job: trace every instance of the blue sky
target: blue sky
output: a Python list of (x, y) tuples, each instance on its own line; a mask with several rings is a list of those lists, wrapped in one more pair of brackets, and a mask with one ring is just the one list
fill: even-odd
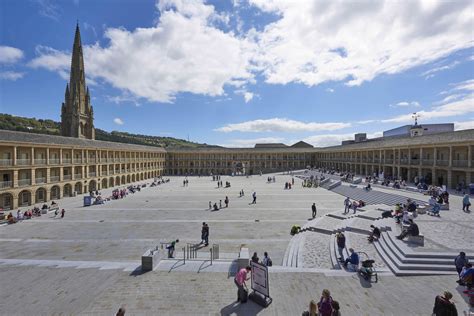
[(7, 0), (0, 3), (0, 112), (14, 115), (59, 120), (69, 69), (75, 26), (78, 19), (84, 48), (86, 74), (95, 113), (95, 126), (108, 131), (116, 130), (144, 134), (188, 138), (193, 141), (232, 146), (252, 146), (256, 142), (282, 142), (290, 144), (301, 139), (320, 147), (335, 144), (357, 132), (366, 132), (373, 138), (385, 130), (412, 122), (411, 113), (418, 111), (421, 123), (455, 122), (456, 129), (474, 128), (474, 22), (472, 1), (435, 2), (423, 1), (384, 2), (380, 1), (240, 1), (133, 0), (101, 1)]

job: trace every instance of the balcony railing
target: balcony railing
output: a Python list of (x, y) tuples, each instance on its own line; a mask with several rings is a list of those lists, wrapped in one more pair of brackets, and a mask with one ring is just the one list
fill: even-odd
[(394, 160), (392, 159), (385, 159), (385, 164), (393, 164)]
[(468, 165), (468, 161), (466, 160), (453, 160), (452, 162), (452, 166), (455, 167), (467, 167)]
[(74, 174), (74, 178), (77, 179), (82, 179), (82, 174)]
[(59, 180), (59, 176), (50, 176), (50, 182), (58, 182)]
[(96, 172), (89, 172), (89, 177), (95, 177), (96, 176)]
[(0, 189), (11, 188), (12, 186), (12, 181), (1, 181), (0, 184)]
[(18, 180), (18, 186), (26, 186), (31, 185), (31, 179), (22, 179)]
[(50, 158), (49, 160), (49, 164), (58, 164), (60, 163), (60, 159), (58, 158)]
[(63, 158), (62, 161), (63, 164), (71, 164), (71, 158)]
[(96, 163), (97, 159), (96, 161), (96, 158), (89, 158), (88, 161), (88, 163)]
[(408, 158), (401, 158), (400, 160), (400, 164), (408, 164), (408, 160), (409, 162)]
[(82, 159), (80, 158), (74, 158), (74, 162), (75, 164), (79, 164), (82, 163)]
[(448, 166), (449, 162), (448, 160), (437, 160), (436, 163), (438, 166)]
[(413, 165), (419, 165), (420, 163), (420, 159), (411, 159), (410, 164)]
[(44, 177), (37, 177), (39, 178), (35, 178), (35, 183), (37, 184), (46, 183), (46, 178)]
[(28, 165), (32, 162), (31, 161), (30, 159), (17, 159), (17, 165)]
[(45, 165), (46, 163), (46, 159), (40, 158), (35, 158), (34, 161), (35, 165)]
[(71, 180), (72, 178), (72, 177), (69, 173), (68, 175), (64, 175), (63, 178), (64, 181)]
[(8, 166), (12, 165), (13, 161), (12, 159), (0, 159), (0, 166)]
[(108, 176), (108, 172), (106, 171), (102, 171), (101, 174), (101, 176)]
[(434, 162), (434, 160), (432, 159), (422, 159), (422, 164), (428, 166), (432, 166)]

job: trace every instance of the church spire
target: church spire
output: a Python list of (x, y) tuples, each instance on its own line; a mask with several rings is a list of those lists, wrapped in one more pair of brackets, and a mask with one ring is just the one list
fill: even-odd
[(62, 106), (61, 125), (62, 135), (66, 136), (91, 139), (95, 139), (95, 133), (93, 125), (93, 110), (90, 101), (89, 91), (86, 85), (85, 78), (84, 60), (79, 25), (77, 22), (76, 26), (71, 63), (70, 81), (66, 88), (65, 97), (65, 101)]

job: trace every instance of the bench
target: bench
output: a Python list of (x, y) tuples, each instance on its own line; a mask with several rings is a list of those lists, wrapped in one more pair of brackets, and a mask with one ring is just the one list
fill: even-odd
[(241, 247), (240, 249), (239, 256), (237, 260), (237, 264), (238, 270), (239, 270), (248, 266), (250, 261), (250, 256), (249, 249), (245, 247)]
[(424, 246), (424, 235), (420, 234), (418, 236), (414, 236), (408, 235), (408, 237), (407, 242), (418, 245), (423, 246)]

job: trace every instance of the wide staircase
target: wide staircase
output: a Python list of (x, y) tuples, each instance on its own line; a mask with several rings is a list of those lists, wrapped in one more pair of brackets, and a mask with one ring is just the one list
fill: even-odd
[[(338, 260), (339, 254), (336, 239), (336, 232), (344, 232), (346, 239), (346, 247), (343, 252), (344, 258), (349, 256), (348, 249), (352, 247), (358, 252), (363, 252), (362, 260), (369, 258), (374, 260), (377, 271), (385, 273), (392, 273), (397, 276), (414, 276), (456, 274), (453, 261), (458, 253), (451, 252), (430, 250), (414, 245), (409, 242), (396, 239), (400, 229), (392, 218), (381, 219), (381, 214), (384, 210), (385, 204), (369, 205), (356, 214), (344, 214), (340, 211), (331, 213), (307, 222), (302, 228), (302, 232), (294, 236), (291, 240), (286, 251), (282, 265), (287, 267), (302, 268), (314, 268), (315, 264), (305, 259), (308, 252), (315, 256), (329, 260), (329, 267), (334, 270), (341, 270), (341, 266)], [(379, 227), (382, 232), (380, 240), (368, 244), (366, 238), (370, 231), (370, 224)], [(319, 244), (312, 248), (305, 241), (310, 235), (313, 240), (329, 241), (327, 246)], [(467, 254), (470, 259), (474, 258), (473, 254)]]

